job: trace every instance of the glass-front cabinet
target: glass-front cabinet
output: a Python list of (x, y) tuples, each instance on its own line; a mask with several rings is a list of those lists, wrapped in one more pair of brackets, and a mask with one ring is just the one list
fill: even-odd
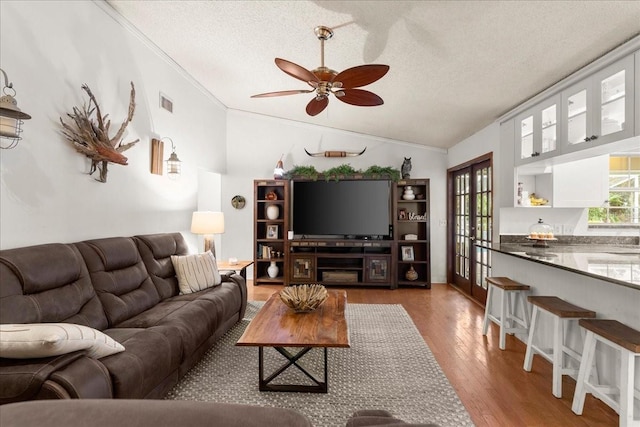
[(562, 151), (569, 152), (586, 148), (591, 146), (604, 144), (633, 136), (634, 110), (634, 59), (632, 54), (596, 73), (592, 76), (563, 91), (562, 96), (562, 120), (564, 124), (561, 142), (564, 146)]
[(526, 111), (516, 118), (516, 135), (517, 140), (516, 161), (517, 164), (522, 164), (537, 160), (554, 155), (558, 147), (557, 142), (560, 134), (559, 130), (560, 112), (560, 96), (558, 95), (547, 100)]

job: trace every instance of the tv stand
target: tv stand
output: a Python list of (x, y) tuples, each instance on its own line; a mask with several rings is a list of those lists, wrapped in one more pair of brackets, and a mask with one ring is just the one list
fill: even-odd
[[(390, 206), (392, 217), (389, 237), (381, 236), (338, 235), (334, 236), (303, 235), (289, 240), (291, 227), (290, 211), (292, 180), (254, 180), (254, 285), (269, 284), (279, 284), (283, 285), (316, 283), (338, 286), (374, 286), (396, 288), (403, 286), (430, 288), (430, 196), (428, 179), (408, 179), (392, 183)], [(278, 268), (274, 277), (270, 273), (270, 268), (274, 265)]]
[(373, 241), (362, 239), (318, 239), (312, 240), (289, 240), (289, 257), (290, 269), (289, 284), (318, 283), (326, 285), (333, 285), (350, 286), (354, 285), (379, 286), (389, 286), (392, 281), (392, 254), (393, 246), (391, 241)]

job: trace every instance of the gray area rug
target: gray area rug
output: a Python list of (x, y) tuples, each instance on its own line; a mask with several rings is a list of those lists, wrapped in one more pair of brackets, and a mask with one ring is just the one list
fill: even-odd
[[(351, 413), (363, 409), (385, 409), (397, 417), (411, 423), (435, 423), (441, 426), (474, 426), (469, 415), (406, 311), (401, 305), (369, 304), (347, 304), (346, 315), (350, 334), (351, 348), (329, 348), (328, 394), (258, 391), (258, 349), (253, 347), (237, 347), (235, 343), (263, 303), (249, 302), (245, 319), (236, 325), (208, 351), (204, 357), (168, 394), (167, 399), (227, 402), (294, 409), (306, 415), (316, 427), (331, 427), (344, 426)], [(304, 356), (302, 365), (318, 378), (322, 378), (322, 349), (315, 349)], [(272, 349), (265, 349), (265, 374), (269, 374), (286, 361)], [(283, 383), (312, 383), (297, 369), (291, 366), (282, 378)]]

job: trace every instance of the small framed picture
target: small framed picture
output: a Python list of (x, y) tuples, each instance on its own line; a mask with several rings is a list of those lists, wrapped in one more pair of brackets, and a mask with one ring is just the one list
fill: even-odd
[(407, 218), (407, 213), (406, 209), (399, 209), (398, 214), (398, 219), (401, 220), (406, 220)]
[(413, 246), (402, 246), (401, 249), (402, 261), (414, 261), (414, 251)]
[(267, 225), (266, 238), (269, 239), (277, 239), (278, 237), (278, 225)]

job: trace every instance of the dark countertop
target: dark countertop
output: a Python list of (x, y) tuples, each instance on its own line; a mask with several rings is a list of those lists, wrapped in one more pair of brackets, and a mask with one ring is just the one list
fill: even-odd
[(509, 255), (603, 280), (616, 284), (640, 290), (640, 245), (588, 244), (559, 244), (555, 242), (549, 242), (546, 248), (536, 247), (532, 243), (495, 243), (490, 247), (479, 245), (479, 246)]

